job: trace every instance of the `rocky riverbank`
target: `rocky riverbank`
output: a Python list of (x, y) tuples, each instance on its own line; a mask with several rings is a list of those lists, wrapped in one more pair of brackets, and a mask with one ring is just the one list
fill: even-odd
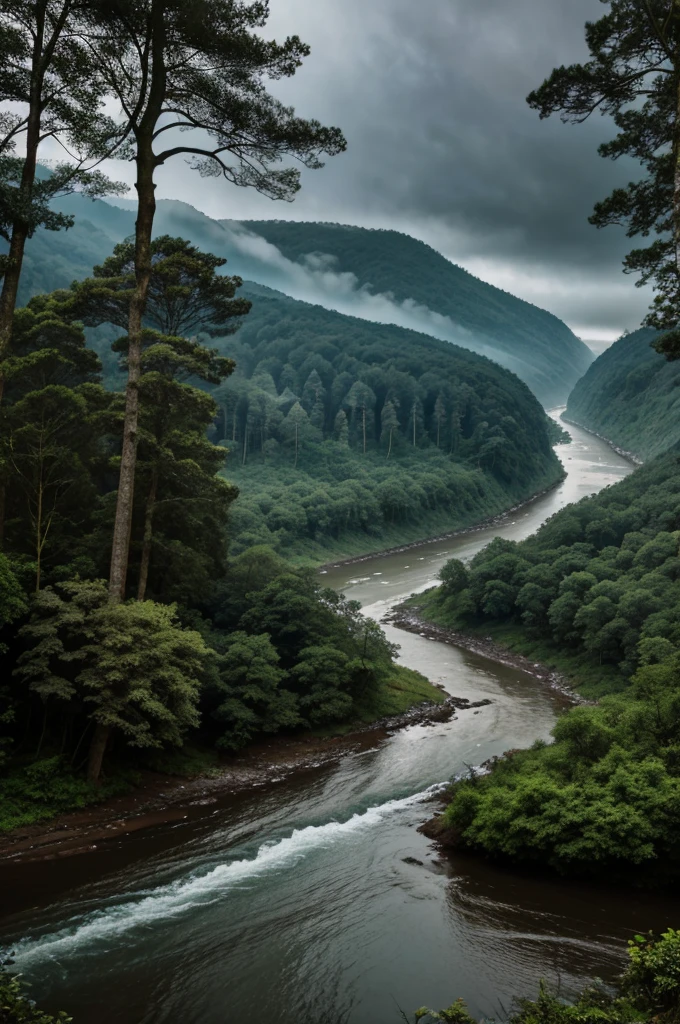
[(504, 665), (516, 668), (533, 676), (542, 683), (563, 696), (568, 704), (587, 704), (591, 703), (578, 695), (571, 686), (566, 676), (550, 668), (512, 651), (494, 642), (491, 638), (462, 633), (458, 631), (433, 624), (419, 617), (417, 609), (401, 605), (382, 620), (402, 629), (439, 642), (456, 646)]
[(134, 790), (124, 796), (43, 822), (17, 829), (0, 837), (0, 861), (10, 862), (52, 859), (95, 851), (121, 836), (208, 813), (202, 809), (241, 791), (275, 785), (293, 774), (313, 770), (334, 762), (351, 753), (375, 745), (397, 730), (415, 725), (430, 725), (451, 719), (459, 712), (489, 704), (489, 700), (473, 702), (449, 695), (442, 703), (427, 701), (399, 715), (388, 717), (358, 728), (343, 736), (325, 737), (276, 737), (226, 759), (220, 767), (209, 775), (190, 779), (144, 772)]
[(496, 515), (482, 520), (475, 524), (442, 534), (419, 539), (415, 541), (362, 555), (331, 561), (319, 566), (321, 572), (329, 569), (361, 563), (372, 559), (413, 550), (428, 544), (442, 542), (504, 524), (510, 516), (525, 508), (553, 490), (565, 479), (567, 473), (563, 473), (554, 483), (538, 492), (516, 505)]

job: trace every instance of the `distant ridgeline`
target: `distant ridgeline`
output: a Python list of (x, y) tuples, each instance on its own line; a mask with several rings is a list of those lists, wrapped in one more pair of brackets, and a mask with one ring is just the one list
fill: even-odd
[[(262, 285), (247, 283), (242, 290), (254, 303), (237, 334), (214, 341), (223, 353), (236, 359), (237, 372), (214, 392), (220, 407), (212, 438), (230, 450), (225, 472), (242, 490), (233, 508), (230, 532), (232, 553), (263, 542), (289, 556), (321, 558), (348, 556), (405, 543), (479, 522), (555, 483), (563, 472), (550, 446), (560, 438), (527, 385), (493, 360), (443, 339), (390, 323), (378, 323), (292, 298)], [(75, 196), (61, 202), (62, 209), (76, 214), (75, 226), (67, 232), (40, 232), (30, 241), (21, 300), (87, 276), (133, 228), (134, 212)], [(311, 263), (293, 263), (260, 236), (245, 233), (252, 252), (249, 263), (234, 250), (234, 231), (179, 202), (159, 203), (157, 234), (180, 235), (205, 251), (229, 257), (228, 271), (244, 273), (278, 262), (283, 268), (277, 279), (295, 286), (295, 266), (304, 280)], [(578, 345), (563, 324), (546, 314), (475, 280), (420, 243), (391, 232), (356, 231), (366, 242), (390, 240), (436, 261), (477, 290), (480, 316), (488, 317), (497, 294), (509, 307), (549, 321)], [(88, 333), (88, 341), (102, 359), (105, 385), (114, 390), (124, 381), (110, 344), (120, 330), (105, 326)], [(329, 262), (317, 255), (320, 280), (329, 273), (355, 291), (352, 274), (329, 272)], [(392, 307), (407, 323), (424, 324), (414, 304)], [(378, 276), (378, 254), (365, 267), (382, 289), (388, 280)], [(519, 330), (517, 312), (508, 318), (508, 333)], [(418, 301), (429, 302), (431, 297), (422, 291)], [(501, 323), (501, 306), (493, 314)]]
[(375, 324), (287, 298), (261, 286), (250, 285), (242, 291), (253, 300), (253, 308), (237, 334), (218, 343), (237, 362), (238, 371), (214, 392), (220, 407), (216, 438), (231, 451), (226, 473), (242, 490), (231, 515), (235, 550), (265, 542), (288, 554), (358, 553), (474, 523), (555, 482), (562, 471), (552, 450), (547, 417), (527, 386), (493, 362), (451, 344), (390, 325)]
[(643, 328), (622, 337), (598, 357), (578, 383), (569, 397), (566, 414), (567, 418), (601, 434), (621, 447), (643, 458), (648, 458), (668, 450), (680, 440), (680, 363), (668, 362), (651, 348), (651, 343), (659, 334), (652, 329)]
[(527, 384), (546, 407), (561, 405), (594, 358), (591, 351), (561, 320), (546, 311), (482, 281), (451, 262), (428, 245), (408, 235), (392, 230), (373, 230), (347, 225), (267, 220), (243, 222), (242, 226), (267, 239), (290, 261), (315, 266), (313, 257), (332, 256), (330, 267), (336, 274), (354, 274), (360, 288), (382, 295), (390, 295), (408, 311), (416, 303), (423, 316), (422, 331), (436, 335), (486, 355), (515, 372)]
[[(228, 272), (283, 292), (288, 295), (367, 320), (401, 325), (488, 356), (519, 375), (547, 408), (566, 402), (569, 392), (593, 359), (591, 351), (555, 316), (475, 278), (424, 243), (399, 232), (337, 225), (275, 221), (249, 222), (215, 221), (181, 201), (159, 201), (155, 224), (155, 234), (178, 236), (229, 261)], [(58, 209), (75, 215), (75, 226), (66, 232), (39, 231), (28, 244), (20, 301), (84, 277), (111, 252), (114, 244), (133, 233), (135, 213), (129, 209), (75, 195), (58, 201)]]

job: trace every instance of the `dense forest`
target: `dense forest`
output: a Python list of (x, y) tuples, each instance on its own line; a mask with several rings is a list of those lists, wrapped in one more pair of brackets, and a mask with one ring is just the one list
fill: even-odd
[[(313, 572), (293, 569), (269, 548), (257, 547), (229, 559), (229, 511), (239, 492), (221, 476), (226, 451), (207, 437), (218, 416), (217, 402), (205, 389), (230, 379), (235, 362), (187, 334), (206, 325), (226, 343), (251, 304), (237, 294), (240, 281), (216, 273), (221, 262), (178, 239), (156, 240), (142, 343), (138, 450), (124, 600), (111, 604), (105, 582), (110, 557), (124, 406), (123, 394), (103, 387), (98, 355), (86, 345), (84, 323), (120, 332), (128, 313), (134, 247), (122, 244), (90, 280), (63, 291), (36, 297), (13, 313), (12, 354), (3, 364), (2, 505), (3, 552), (0, 556), (0, 656), (3, 683), (0, 692), (0, 828), (8, 828), (126, 787), (134, 770), (151, 762), (138, 753), (200, 741), (202, 749), (235, 750), (260, 735), (374, 718), (441, 695), (420, 676), (394, 665), (395, 651), (376, 624), (360, 616), (358, 605), (322, 588)], [(126, 334), (114, 340), (114, 357), (129, 364), (129, 339)]]
[(242, 291), (254, 304), (236, 336), (217, 344), (236, 361), (237, 371), (212, 392), (221, 409), (213, 436), (229, 450), (226, 474), (242, 491), (232, 510), (231, 525), (234, 552), (252, 544), (267, 543), (292, 555), (322, 558), (327, 554), (354, 554), (456, 528), (485, 518), (554, 483), (562, 472), (551, 448), (550, 422), (526, 386), (491, 361), (454, 346), (394, 326), (373, 324), (293, 300), (267, 289), (252, 286)]
[(680, 796), (680, 699), (676, 688), (680, 664), (680, 458), (675, 451), (656, 458), (623, 481), (554, 515), (534, 536), (519, 544), (497, 538), (467, 565), (452, 559), (441, 572), (442, 587), (414, 600), (428, 619), (470, 631), (481, 630), (524, 652), (567, 670), (585, 696), (598, 699), (597, 705), (574, 708), (558, 720), (552, 745), (541, 743), (500, 760), (489, 773), (460, 780), (441, 822), (455, 841), (493, 855), (550, 866), (564, 873), (610, 877), (635, 868), (638, 883), (660, 882), (680, 873), (680, 841), (678, 807)]
[[(401, 313), (408, 313), (408, 327), (446, 338), (498, 361), (523, 379), (547, 408), (565, 402), (570, 390), (592, 361), (592, 353), (557, 317), (474, 277), (423, 243), (404, 234), (353, 227), (284, 221), (244, 222), (216, 221), (185, 203), (165, 199), (157, 204), (154, 234), (188, 238), (192, 243), (229, 261), (229, 271), (249, 280), (335, 309), (343, 299), (342, 312), (390, 321), (390, 303), (397, 324)], [(116, 243), (134, 233), (134, 210), (76, 194), (54, 201), (54, 209), (76, 220), (66, 234), (39, 230), (27, 243), (20, 299), (24, 303), (35, 294), (69, 286), (72, 280), (85, 277), (94, 265), (103, 261)], [(362, 300), (371, 295), (385, 296), (385, 309), (362, 308)], [(325, 290), (324, 273), (331, 275), (332, 288)], [(278, 250), (266, 251), (265, 238)], [(256, 233), (254, 238), (243, 235), (244, 229)]]
[(644, 459), (661, 453), (680, 440), (680, 363), (667, 361), (650, 345), (662, 336), (659, 331), (646, 327), (623, 336), (598, 357), (575, 387), (568, 399), (566, 418), (606, 437), (620, 447)]
[[(198, 381), (215, 396), (220, 409), (210, 437), (229, 451), (226, 476), (239, 487), (240, 495), (232, 510), (230, 531), (234, 553), (261, 542), (299, 558), (318, 559), (359, 554), (463, 527), (496, 514), (557, 481), (561, 469), (549, 446), (558, 438), (525, 384), (490, 360), (444, 341), (392, 325), (377, 324), (289, 298), (270, 289), (249, 283), (239, 293), (253, 303), (236, 336), (210, 342), (236, 361), (236, 372), (220, 386)], [(112, 346), (118, 330), (105, 320), (90, 321), (85, 335), (102, 362), (104, 384), (110, 391), (122, 388), (126, 377)], [(56, 288), (62, 279), (61, 264), (41, 261), (41, 280)], [(41, 233), (51, 244), (57, 233)], [(83, 225), (77, 219), (70, 235)], [(27, 281), (34, 286), (29, 263)]]
[(273, 221), (246, 221), (242, 224), (273, 244), (290, 260), (302, 264), (309, 255), (318, 254), (332, 257), (331, 268), (335, 273), (355, 275), (361, 288), (368, 288), (373, 292), (392, 295), (400, 303), (415, 302), (450, 320), (464, 330), (457, 342), (489, 356), (515, 372), (547, 407), (561, 404), (593, 359), (592, 352), (554, 315), (498, 288), (485, 283), (445, 258), (433, 248), (403, 233), (389, 230), (370, 230), (350, 225)]

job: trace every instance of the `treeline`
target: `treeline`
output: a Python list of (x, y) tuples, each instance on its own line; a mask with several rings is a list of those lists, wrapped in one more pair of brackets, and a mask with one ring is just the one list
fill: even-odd
[[(4, 554), (0, 554), (0, 765), (1, 827), (7, 828), (93, 797), (80, 773), (87, 762), (89, 784), (98, 783), (106, 752), (113, 750), (117, 765), (142, 764), (128, 750), (179, 746), (192, 735), (212, 748), (234, 750), (262, 735), (354, 720), (375, 705), (388, 713), (392, 705), (378, 692), (392, 688), (412, 702), (437, 694), (423, 679), (393, 665), (394, 650), (375, 623), (360, 616), (359, 605), (320, 587), (313, 573), (293, 570), (269, 549), (256, 548), (228, 562), (228, 512), (238, 490), (219, 476), (226, 452), (205, 436), (217, 413), (216, 401), (195, 383), (215, 384), (232, 374), (234, 362), (186, 335), (208, 321), (222, 336), (248, 313), (250, 303), (235, 296), (240, 281), (215, 273), (222, 262), (177, 239), (160, 238), (153, 242), (153, 269), (142, 339), (136, 478), (124, 601), (111, 602), (105, 581), (111, 547), (125, 398), (102, 387), (98, 356), (85, 345), (84, 324), (125, 322), (133, 267), (133, 245), (124, 243), (93, 277), (67, 290), (36, 298), (13, 315), (12, 354), (5, 362), (2, 422)], [(125, 362), (129, 341), (125, 335), (113, 344)], [(120, 776), (109, 772), (106, 793), (120, 784)]]
[(606, 437), (619, 446), (645, 459), (662, 453), (680, 441), (680, 364), (667, 361), (651, 346), (662, 338), (661, 332), (647, 327), (623, 336), (597, 358), (578, 383), (569, 397), (566, 414), (568, 418)]
[(229, 347), (238, 370), (213, 392), (221, 410), (213, 437), (230, 450), (229, 475), (243, 490), (232, 517), (235, 545), (265, 542), (302, 552), (314, 544), (352, 543), (362, 535), (378, 540), (410, 526), (421, 537), (430, 529), (451, 529), (500, 510), (557, 480), (561, 471), (551, 447), (550, 425), (537, 401), (518, 379), (483, 357), (390, 325), (373, 324), (285, 298), (267, 289), (243, 289), (255, 306)]
[(530, 540), (517, 544), (497, 538), (467, 565), (452, 559), (441, 572), (442, 586), (425, 599), (425, 615), (464, 629), (489, 631), (526, 653), (568, 666), (588, 680), (581, 691), (600, 698), (598, 705), (578, 707), (561, 716), (554, 730), (554, 743), (516, 752), (499, 761), (487, 775), (473, 775), (453, 786), (453, 799), (440, 822), (454, 841), (489, 854), (551, 867), (563, 873), (612, 877), (635, 868), (638, 883), (654, 884), (676, 877), (680, 869), (680, 695), (677, 684), (680, 673), (680, 459), (671, 452), (644, 466), (625, 480), (556, 514)]
[(483, 281), (451, 262), (430, 246), (408, 235), (392, 230), (372, 229), (340, 224), (267, 220), (243, 222), (245, 226), (275, 245), (290, 260), (304, 264), (320, 254), (326, 261), (324, 267), (335, 273), (354, 275), (360, 287), (374, 293), (388, 294), (407, 308), (420, 306), (450, 320), (450, 328), (459, 330), (462, 345), (476, 351), (483, 351), (518, 374), (546, 406), (561, 404), (592, 360), (592, 353), (556, 316)]

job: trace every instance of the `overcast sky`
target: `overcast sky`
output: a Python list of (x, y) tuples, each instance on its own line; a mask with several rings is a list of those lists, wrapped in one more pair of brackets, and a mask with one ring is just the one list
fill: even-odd
[(639, 172), (636, 165), (607, 162), (597, 155), (597, 145), (612, 134), (612, 122), (597, 116), (583, 126), (562, 125), (557, 117), (541, 122), (524, 98), (555, 66), (585, 58), (584, 21), (602, 16), (605, 8), (595, 0), (271, 0), (270, 36), (297, 33), (310, 44), (313, 52), (293, 80), (276, 84), (276, 93), (300, 113), (342, 127), (348, 140), (348, 153), (332, 159), (323, 170), (303, 173), (303, 189), (293, 204), (276, 203), (217, 179), (201, 179), (178, 158), (158, 174), (158, 196), (184, 199), (214, 217), (326, 220), (399, 229), (423, 239), (478, 276), (558, 314), (584, 339), (611, 339), (639, 324), (649, 300), (621, 270), (621, 259), (631, 244), (620, 229), (596, 230), (586, 222), (594, 202)]

